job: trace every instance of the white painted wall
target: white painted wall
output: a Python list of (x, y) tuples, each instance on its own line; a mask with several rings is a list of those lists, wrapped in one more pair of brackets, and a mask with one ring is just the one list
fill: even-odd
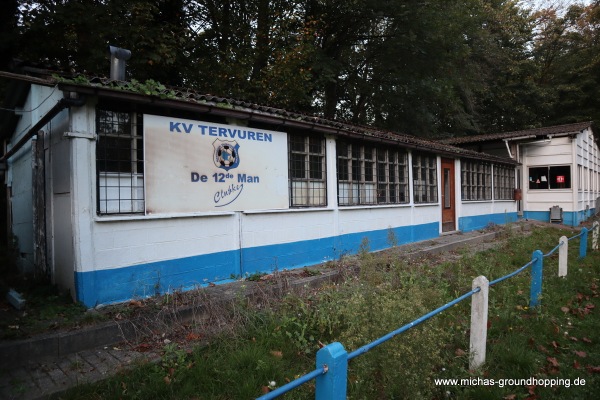
[(238, 247), (239, 237), (235, 215), (231, 214), (211, 217), (151, 218), (136, 218), (104, 221), (100, 218), (96, 218), (92, 226), (93, 246), (92, 251), (93, 257), (86, 263), (80, 266), (80, 272), (114, 268), (188, 257), (198, 255), (232, 250)]
[(337, 230), (334, 223), (334, 210), (323, 209), (321, 210), (301, 210), (289, 212), (245, 212), (240, 219), (241, 226), (242, 242), (243, 247), (255, 247), (276, 244), (291, 243), (306, 240), (330, 237), (335, 236)]
[[(564, 211), (575, 211), (575, 204), (573, 200), (573, 194), (575, 189), (577, 173), (577, 169), (574, 164), (571, 138), (567, 137), (560, 137), (521, 145), (521, 151), (523, 166), (523, 197), (524, 211), (548, 211), (553, 205), (560, 205)], [(571, 165), (571, 184), (572, 188), (568, 189), (536, 190), (530, 190), (528, 181), (529, 175), (528, 169), (531, 167), (544, 166), (557, 166), (560, 165)]]
[(576, 156), (577, 171), (583, 175), (577, 179), (576, 201), (578, 210), (584, 210), (595, 207), (595, 201), (600, 195), (600, 190), (599, 173), (600, 169), (599, 162), (599, 151), (590, 128), (578, 135), (574, 144)]
[(463, 202), (461, 208), (461, 217), (478, 216), (492, 214), (513, 213), (517, 212), (517, 206), (515, 201), (509, 200), (497, 200), (493, 201), (477, 201)]
[[(544, 211), (555, 205), (560, 205), (564, 211), (584, 211), (586, 207), (595, 208), (595, 199), (600, 196), (600, 177), (599, 150), (594, 140), (591, 129), (586, 129), (574, 138), (564, 137), (533, 143), (521, 144), (524, 168), (523, 181), (524, 211)], [(571, 189), (536, 190), (528, 190), (528, 168), (538, 166), (552, 166), (555, 165), (571, 165)]]
[[(29, 141), (8, 160), (8, 169), (6, 181), (11, 193), (10, 204), (12, 220), (12, 232), (18, 239), (20, 257), (19, 262), (23, 272), (33, 272), (34, 235), (33, 228), (32, 175), (33, 162), (31, 141)], [(16, 134), (12, 137), (8, 147), (10, 148), (26, 135), (30, 128), (42, 118), (56, 103), (62, 97), (62, 93), (54, 89), (36, 85), (32, 85), (15, 130)], [(47, 130), (49, 126), (44, 126), (42, 130)]]
[[(337, 207), (336, 146), (335, 137), (326, 137), (328, 190), (328, 206), (324, 208), (306, 209), (182, 214), (147, 216), (97, 216), (96, 210), (95, 121), (95, 99), (89, 98), (86, 106), (74, 107), (61, 113), (51, 124), (52, 129), (47, 136), (46, 147), (48, 243), (49, 261), (54, 272), (54, 282), (75, 292), (74, 273), (110, 270), (201, 255), (280, 245), (327, 238), (345, 237), (360, 238), (361, 233), (418, 225), (439, 223), (441, 216), (440, 204), (413, 204), (411, 191), (411, 203), (387, 206)], [(22, 220), (15, 219), (25, 230), (28, 225), (30, 231), (20, 235), (31, 239), (31, 176), (30, 153), (24, 149), (23, 154), (18, 154), (12, 161), (11, 173), (20, 175), (15, 198), (20, 200), (19, 216)], [(460, 163), (456, 161), (456, 192), (457, 220), (462, 216), (476, 216), (516, 211), (516, 203), (511, 201), (464, 203), (460, 202)], [(52, 89), (45, 89), (44, 94), (37, 97), (45, 98)], [(441, 180), (438, 158), (438, 183)], [(61, 97), (55, 93), (50, 98)], [(397, 238), (403, 243), (407, 238)]]
[[(89, 161), (90, 155), (95, 155), (95, 142), (84, 138), (70, 138), (73, 168), (73, 205), (74, 241), (77, 249), (74, 263), (78, 272), (108, 269), (239, 249), (282, 244), (374, 231), (386, 230), (390, 227), (400, 227), (440, 222), (441, 209), (439, 204), (413, 204), (386, 206), (338, 207), (336, 198), (337, 180), (335, 173), (335, 138), (326, 137), (328, 186), (328, 208), (256, 211), (149, 216), (95, 216), (95, 164)], [(516, 203), (510, 202), (484, 202), (475, 207), (467, 206), (467, 216), (516, 211)], [(78, 132), (93, 131), (93, 109), (91, 106), (73, 111), (74, 120), (72, 130)], [(460, 204), (460, 187), (457, 183), (457, 204)]]
[[(339, 234), (347, 234), (387, 229), (389, 227), (400, 227), (439, 221), (441, 215), (435, 218), (437, 212), (425, 212), (424, 208), (418, 208), (422, 211), (415, 211), (415, 208), (410, 206), (395, 206), (391, 207), (354, 207), (344, 208), (340, 207), (339, 216)], [(437, 206), (430, 206), (430, 209), (440, 210)]]

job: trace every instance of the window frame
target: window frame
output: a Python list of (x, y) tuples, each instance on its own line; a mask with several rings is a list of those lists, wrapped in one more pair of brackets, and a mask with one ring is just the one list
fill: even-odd
[(143, 126), (143, 115), (137, 113), (118, 111), (108, 108), (97, 107), (96, 112), (96, 152), (96, 212), (98, 216), (114, 215), (145, 214), (144, 161)]
[(461, 159), (461, 201), (492, 201), (492, 167), (491, 163), (478, 160)]
[[(573, 190), (572, 166), (569, 164), (561, 164), (559, 165), (544, 165), (528, 166), (527, 174), (528, 178), (528, 190), (538, 191), (547, 190)], [(565, 187), (556, 187), (552, 185), (553, 178), (559, 176), (555, 170), (559, 168), (568, 168), (568, 174), (562, 172), (565, 176)], [(534, 176), (532, 176), (532, 170), (546, 171), (546, 175), (541, 175), (538, 172), (535, 176), (540, 176), (540, 182), (539, 184), (535, 182)], [(582, 179), (584, 179), (581, 173), (583, 170), (580, 165), (578, 170), (580, 174), (579, 179), (580, 186), (578, 191), (582, 191)], [(541, 185), (545, 182), (545, 187), (532, 187), (532, 185)], [(544, 176), (546, 180), (544, 180)]]
[(514, 192), (516, 180), (516, 175), (514, 167), (502, 165), (498, 165), (495, 164), (491, 167), (493, 168), (494, 188), (494, 200), (514, 200)]
[(428, 153), (420, 152), (413, 152), (411, 165), (412, 169), (413, 191), (413, 202), (416, 204), (434, 204), (439, 202), (437, 167), (437, 156)]
[(339, 140), (336, 142), (337, 158), (337, 172), (338, 206), (382, 205), (409, 204), (408, 165), (408, 153), (400, 148), (385, 148), (368, 143), (363, 143)]
[[(327, 207), (327, 166), (326, 141), (324, 137), (316, 135), (310, 135), (295, 133), (288, 133), (288, 169), (289, 175), (288, 180), (289, 200), (290, 208), (313, 207)], [(301, 144), (302, 149), (296, 147)], [(315, 167), (319, 164), (319, 168)]]

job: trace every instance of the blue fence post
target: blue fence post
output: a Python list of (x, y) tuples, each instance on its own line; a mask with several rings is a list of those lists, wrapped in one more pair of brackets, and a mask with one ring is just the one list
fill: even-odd
[(317, 368), (327, 366), (327, 372), (321, 375), (316, 378), (316, 387), (315, 400), (345, 400), (347, 389), (347, 377), (348, 355), (342, 344), (334, 342), (320, 349), (317, 353), (316, 362)]
[(530, 307), (536, 307), (539, 303), (541, 295), (542, 286), (543, 270), (543, 253), (539, 250), (535, 250), (532, 255), (532, 261), (535, 260), (531, 267), (531, 276), (530, 299)]
[(579, 257), (581, 258), (585, 258), (587, 253), (587, 245), (588, 233), (588, 229), (584, 227), (581, 231), (580, 244), (580, 252)]

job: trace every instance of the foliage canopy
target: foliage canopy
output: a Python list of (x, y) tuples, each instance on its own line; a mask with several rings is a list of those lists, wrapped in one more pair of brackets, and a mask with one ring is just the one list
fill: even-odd
[(151, 79), (168, 85), (189, 86), (203, 92), (240, 98), (302, 112), (424, 136), (459, 135), (503, 131), (579, 121), (600, 119), (598, 92), (600, 75), (600, 1), (587, 6), (574, 4), (563, 14), (554, 9), (527, 10), (516, 0), (453, 0), (429, 2), (418, 1), (362, 0), (242, 0), (232, 1), (210, 0), (19, 0), (3, 2), (0, 49), (4, 54), (1, 69), (9, 69), (7, 60), (14, 58), (93, 75), (108, 75), (108, 44), (132, 49), (128, 75), (140, 81)]

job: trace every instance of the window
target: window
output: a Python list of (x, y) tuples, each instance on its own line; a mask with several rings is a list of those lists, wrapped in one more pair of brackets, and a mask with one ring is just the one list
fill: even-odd
[(529, 167), (529, 189), (537, 190), (550, 189), (562, 189), (571, 188), (571, 171), (570, 166), (546, 166), (542, 167)]
[(145, 208), (144, 204), (143, 161), (143, 133), (142, 116), (123, 112), (117, 112), (98, 109), (96, 113), (96, 130), (98, 138), (96, 149), (97, 192), (97, 213), (101, 215), (106, 214), (143, 213)]
[(461, 172), (462, 178), (461, 195), (462, 200), (469, 201), (491, 200), (492, 196), (491, 165), (480, 161), (461, 160)]
[(408, 203), (407, 153), (398, 150), (376, 147), (369, 145), (354, 144), (338, 141), (337, 146), (338, 194), (338, 204), (343, 205), (389, 204)]
[(292, 207), (297, 206), (327, 206), (326, 188), (325, 140), (321, 137), (290, 134), (289, 139), (289, 164), (290, 204)]
[(494, 165), (493, 167), (494, 173), (494, 198), (500, 200), (511, 200), (514, 198), (515, 178), (515, 171), (514, 167)]
[(408, 203), (408, 181), (407, 158), (407, 153), (391, 149), (377, 149), (377, 173), (378, 191), (377, 200), (378, 204)]
[(586, 180), (585, 189), (586, 191), (590, 191), (592, 184), (591, 174), (591, 170), (586, 167), (584, 168), (585, 170)]
[(437, 180), (437, 160), (435, 156), (430, 155), (423, 153), (413, 153), (412, 161), (414, 198), (414, 203), (434, 203), (438, 201)]

